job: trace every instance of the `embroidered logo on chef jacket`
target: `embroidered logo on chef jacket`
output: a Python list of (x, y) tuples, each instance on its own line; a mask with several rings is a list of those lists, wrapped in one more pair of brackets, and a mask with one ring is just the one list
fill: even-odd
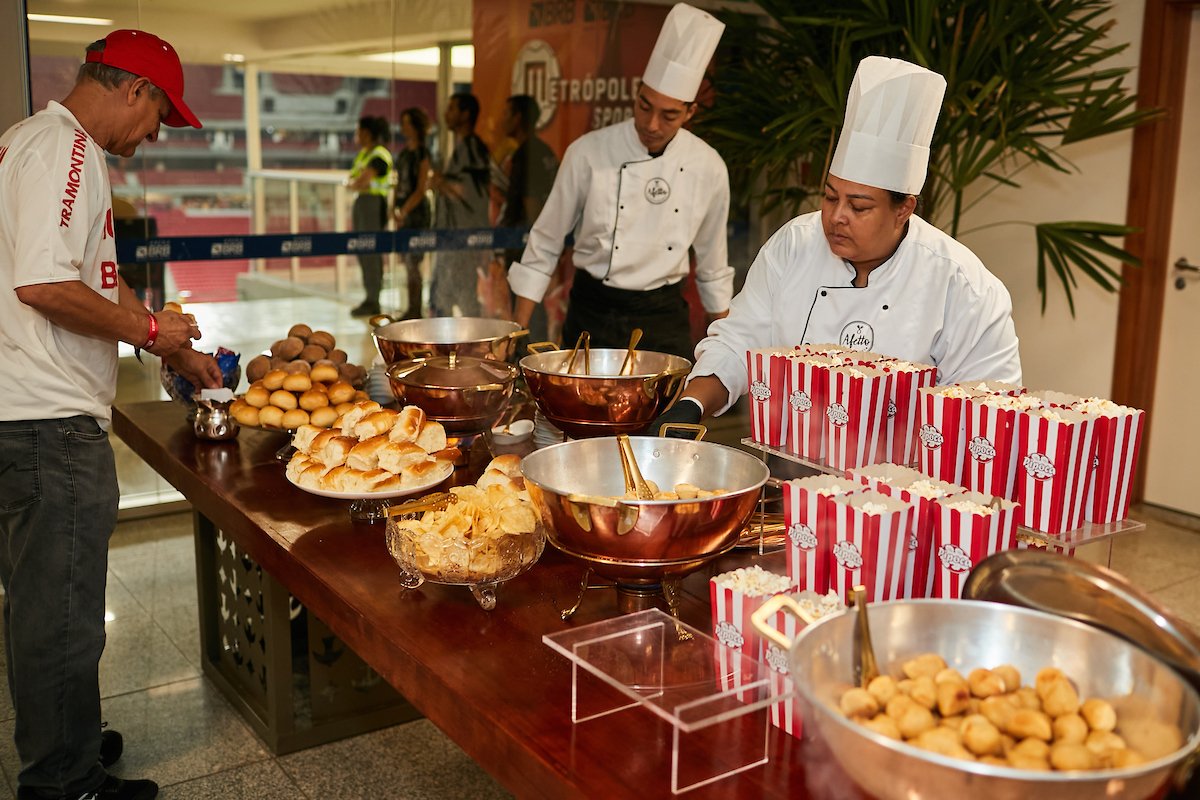
[(938, 548), (938, 558), (944, 568), (956, 573), (964, 573), (970, 570), (972, 565), (969, 555), (961, 548), (952, 544), (946, 544)]
[(1023, 459), (1023, 466), (1029, 476), (1039, 480), (1045, 480), (1054, 477), (1056, 471), (1054, 465), (1046, 455), (1041, 453), (1035, 453)]
[(968, 445), (968, 449), (972, 457), (977, 461), (985, 463), (989, 462), (995, 458), (996, 454), (996, 450), (994, 446), (987, 438), (980, 436), (973, 437)]
[(839, 344), (847, 349), (864, 351), (873, 349), (874, 343), (874, 332), (872, 326), (864, 321), (857, 320), (849, 323), (842, 329), (839, 339)]
[(817, 538), (814, 532), (809, 526), (802, 523), (793, 523), (788, 530), (788, 536), (794, 545), (803, 550), (810, 551), (816, 548), (818, 544)]
[(647, 184), (645, 190), (645, 196), (648, 202), (656, 205), (664, 203), (670, 196), (671, 190), (669, 184), (661, 178), (653, 178)]

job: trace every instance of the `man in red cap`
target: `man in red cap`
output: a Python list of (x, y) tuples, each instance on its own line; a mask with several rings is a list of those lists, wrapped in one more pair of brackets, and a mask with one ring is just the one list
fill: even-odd
[(91, 800), (150, 800), (159, 787), (150, 780), (121, 780), (105, 772), (122, 750), (119, 733), (102, 731), (98, 667), (104, 644), (104, 603), (109, 538), (115, 525), (119, 497), (113, 452), (107, 436), (116, 385), (119, 341), (156, 354), (199, 387), (220, 387), (222, 375), (214, 360), (190, 347), (200, 333), (193, 317), (169, 311), (149, 313), (118, 275), (105, 152), (130, 157), (142, 141), (155, 141), (161, 125), (201, 127), (183, 100), (184, 72), (171, 45), (144, 31), (120, 30), (90, 45), (71, 93), (0, 135), (0, 344), (0, 539), (0, 575), (5, 591), (3, 610), (9, 681), (15, 715), (14, 737), (21, 763), (18, 798), (75, 798)]

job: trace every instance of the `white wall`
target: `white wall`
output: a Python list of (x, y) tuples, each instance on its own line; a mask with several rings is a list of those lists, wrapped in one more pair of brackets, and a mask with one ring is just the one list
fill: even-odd
[[(1132, 146), (1132, 133), (1121, 133), (1066, 147), (1062, 153), (1081, 171), (1068, 177), (1043, 167), (1030, 167), (1017, 176), (1021, 189), (1001, 188), (982, 201), (962, 222), (959, 236), (1008, 287), (1013, 298), (1015, 323), (1020, 340), (1025, 384), (1031, 388), (1052, 389), (1079, 394), (1107, 396), (1110, 392), (1117, 323), (1118, 295), (1104, 292), (1082, 274), (1075, 292), (1075, 318), (1071, 318), (1062, 288), (1052, 271), (1048, 277), (1049, 295), (1044, 316), (1036, 281), (1036, 246), (1032, 229), (1026, 225), (1005, 225), (967, 234), (963, 231), (993, 222), (1086, 220), (1124, 224)], [(1118, 0), (1113, 10), (1117, 23), (1109, 33), (1111, 43), (1129, 42), (1130, 46), (1115, 62), (1122, 66), (1138, 66), (1144, 4), (1139, 0)], [(1126, 78), (1126, 85), (1136, 89), (1137, 69)]]

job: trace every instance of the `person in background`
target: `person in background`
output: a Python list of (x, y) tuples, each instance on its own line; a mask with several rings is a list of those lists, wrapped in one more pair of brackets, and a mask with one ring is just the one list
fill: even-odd
[(213, 359), (190, 348), (201, 335), (193, 317), (172, 311), (148, 312), (118, 274), (106, 153), (130, 158), (143, 141), (155, 142), (161, 125), (201, 127), (183, 100), (183, 70), (171, 45), (144, 31), (118, 30), (87, 47), (85, 61), (68, 96), (9, 129), (0, 138), (0, 373), (7, 377), (0, 385), (0, 579), (4, 588), (3, 616), (9, 685), (15, 716), (14, 737), (19, 758), (18, 798), (86, 798), (98, 800), (150, 800), (159, 789), (151, 780), (120, 780), (105, 771), (122, 753), (121, 735), (102, 730), (98, 667), (105, 642), (105, 597), (108, 544), (116, 522), (119, 495), (113, 450), (106, 435), (116, 388), (119, 341), (156, 354), (199, 387), (220, 387), (222, 374)]
[[(430, 122), (429, 117), (420, 107), (409, 107), (400, 113), (400, 125), (405, 141), (395, 160), (396, 178), (394, 213), (397, 229), (428, 229), (432, 221), (431, 205), (427, 195), (431, 166), (430, 155), (425, 143)], [(408, 307), (402, 315), (403, 320), (422, 317), (422, 281), (421, 267), (424, 254), (409, 252), (403, 255), (406, 267)]]
[[(539, 105), (534, 97), (524, 94), (508, 97), (500, 130), (517, 144), (504, 166), (505, 182), (503, 201), (496, 227), (509, 228), (529, 228), (538, 217), (552, 188), (559, 163), (550, 147), (535, 134), (540, 112)], [(544, 341), (550, 338), (548, 327), (547, 310), (544, 305), (538, 304), (529, 321), (529, 341)], [(506, 278), (507, 268), (521, 256), (521, 249), (509, 249), (502, 252), (504, 276), (502, 289), (510, 307), (512, 301)], [(555, 278), (559, 277), (561, 271), (556, 271)]]
[[(443, 170), (434, 172), (429, 186), (436, 193), (435, 228), (464, 229), (489, 227), (488, 206), (489, 162), (488, 148), (474, 130), (481, 110), (478, 100), (471, 94), (459, 93), (451, 96), (444, 114), (445, 125), (454, 135), (453, 151)], [(436, 255), (431, 291), (431, 306), (434, 316), (479, 316), (480, 310), (477, 289), (478, 274), (486, 265), (487, 257), (478, 250), (439, 251)]]
[(589, 331), (593, 347), (625, 348), (634, 327), (644, 331), (641, 348), (692, 357), (688, 304), (681, 293), (691, 265), (689, 249), (695, 249), (698, 292), (711, 320), (726, 315), (733, 288), (734, 269), (728, 264), (726, 230), (729, 202), (727, 167), (714, 149), (682, 127), (696, 112), (695, 98), (725, 26), (708, 14), (680, 2), (668, 12), (637, 92), (632, 119), (584, 135), (569, 145), (544, 209), (534, 225), (521, 259), (510, 266), (509, 283), (517, 297), (513, 319), (524, 328), (548, 289), (567, 235), (574, 233), (574, 278), (563, 333), (564, 345), (574, 342), (582, 331)]
[(941, 75), (901, 60), (872, 56), (861, 61), (850, 89), (844, 125), (828, 173), (820, 211), (798, 216), (779, 229), (760, 250), (726, 319), (713, 323), (697, 350), (697, 360), (681, 400), (658, 422), (697, 422), (705, 415), (723, 414), (747, 389), (746, 351), (753, 349), (827, 342), (937, 366), (939, 384), (988, 379), (1020, 384), (1021, 368), (1009, 292), (969, 249), (913, 213), (927, 174), (930, 144), (947, 82)]
[[(386, 146), (390, 138), (390, 126), (384, 117), (364, 116), (359, 121), (356, 131), (356, 142), (360, 148), (352, 164), (346, 183), (349, 188), (356, 192), (352, 213), (352, 226), (355, 231), (374, 232), (385, 230), (387, 225), (387, 199), (390, 189), (390, 174), (393, 164), (391, 155)], [(365, 300), (350, 312), (355, 317), (371, 316), (381, 313), (380, 296), (383, 280), (383, 256), (377, 253), (359, 253), (358, 257), (365, 293)]]

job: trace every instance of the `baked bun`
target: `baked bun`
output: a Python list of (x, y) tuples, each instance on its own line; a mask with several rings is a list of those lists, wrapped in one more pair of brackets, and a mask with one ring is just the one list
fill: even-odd
[(378, 472), (385, 473), (377, 479), (372, 479), (371, 492), (386, 492), (397, 491), (404, 487), (402, 480), (399, 476), (381, 470)]
[(335, 382), (328, 387), (329, 398), (331, 403), (337, 405), (352, 401), (355, 393), (353, 386), (345, 382), (337, 381), (335, 376)]
[(379, 411), (383, 406), (369, 399), (358, 403), (352, 408), (345, 413), (342, 419), (342, 431), (347, 435), (351, 435), (359, 421), (369, 414)]
[(354, 469), (367, 470), (379, 468), (379, 457), (382, 450), (390, 444), (384, 435), (359, 441), (349, 452), (346, 459), (347, 465)]
[(325, 472), (325, 468), (318, 464), (312, 464), (299, 472), (296, 478), (296, 482), (300, 485), (310, 488), (321, 489), (321, 480)]
[(328, 354), (327, 358), (336, 365), (347, 363), (348, 359), (348, 355), (344, 350), (336, 348), (330, 348)]
[(294, 324), (288, 331), (288, 337), (294, 337), (305, 341), (312, 333), (312, 329), (307, 324)]
[(305, 346), (305, 341), (297, 337), (290, 336), (274, 343), (271, 348), (272, 354), (289, 361), (295, 359), (300, 353)]
[(273, 369), (262, 377), (263, 387), (270, 391), (274, 391), (283, 387), (284, 382), (288, 375), (286, 371), (282, 369)]
[(337, 381), (340, 376), (336, 367), (330, 364), (318, 364), (313, 366), (309, 374), (313, 381), (320, 381), (329, 383), (333, 383)]
[(380, 409), (364, 417), (354, 426), (353, 435), (361, 441), (379, 436), (387, 438), (400, 413), (390, 409)]
[(265, 355), (257, 355), (248, 362), (245, 372), (248, 381), (253, 382), (257, 381), (263, 378), (270, 369), (270, 358)]
[(448, 474), (445, 463), (433, 460), (410, 464), (400, 475), (402, 483), (406, 486), (425, 485), (429, 483), (441, 474)]
[(350, 491), (346, 484), (346, 475), (351, 471), (349, 467), (343, 465), (332, 468), (325, 473), (321, 480), (321, 488), (327, 491)]
[(329, 428), (333, 426), (337, 419), (338, 415), (335, 409), (327, 405), (327, 406), (316, 408), (310, 412), (310, 424), (319, 428)]
[(514, 454), (505, 454), (493, 458), (484, 471), (498, 471), (510, 477), (522, 477), (523, 475), (521, 468), (521, 457)]
[(426, 422), (426, 414), (419, 406), (408, 405), (401, 409), (389, 435), (390, 440), (394, 442), (415, 442), (422, 428)]
[(346, 463), (347, 457), (357, 442), (349, 437), (334, 436), (323, 441), (323, 434), (314, 441), (312, 456), (318, 460), (328, 468), (339, 466)]
[(285, 412), (282, 422), (283, 429), (292, 430), (298, 429), (301, 425), (309, 425), (310, 419), (308, 412), (302, 409), (297, 408)]
[(328, 351), (333, 349), (336, 345), (336, 341), (333, 335), (327, 331), (319, 330), (312, 333), (307, 339), (308, 345), (317, 345)]
[(389, 442), (387, 446), (378, 452), (378, 466), (391, 472), (399, 474), (408, 466), (412, 464), (427, 461), (430, 457), (421, 447), (412, 442)]
[(298, 479), (299, 474), (304, 470), (316, 463), (307, 454), (297, 451), (289, 461), (286, 468), (286, 474), (288, 478), (294, 482)]
[(282, 384), (282, 388), (290, 392), (308, 392), (312, 387), (312, 381), (307, 374), (299, 373), (287, 375)]
[(356, 388), (355, 394), (353, 398), (354, 402), (365, 402), (370, 400), (369, 394), (365, 391)]
[(243, 397), (236, 397), (229, 406), (229, 413), (234, 416), (241, 409), (249, 406)]
[(319, 345), (310, 343), (303, 348), (299, 355), (299, 357), (310, 363), (327, 357), (327, 350)]
[(262, 386), (253, 386), (245, 393), (245, 400), (247, 404), (255, 408), (262, 408), (270, 404), (270, 392)]
[(283, 370), (290, 375), (295, 374), (308, 374), (312, 366), (306, 361), (297, 359), (286, 363)]
[(306, 424), (296, 428), (292, 441), (292, 446), (296, 448), (298, 452), (306, 454), (310, 452), (313, 442), (317, 436), (324, 432), (321, 427), (314, 424)]
[(234, 413), (234, 417), (238, 424), (250, 427), (260, 427), (260, 422), (259, 416), (260, 408), (247, 404)]
[(447, 437), (443, 426), (439, 422), (432, 420), (427, 420), (417, 436), (416, 443), (429, 453), (444, 449), (447, 444)]
[[(355, 403), (350, 401), (345, 401), (336, 404), (335, 409), (339, 417), (339, 428), (340, 426), (340, 419), (355, 407)], [(332, 396), (331, 401), (332, 403)]]
[(312, 411), (329, 405), (329, 399), (327, 394), (314, 388), (302, 393), (298, 400), (300, 408), (308, 411)]
[(282, 409), (272, 405), (269, 405), (259, 410), (259, 417), (261, 427), (279, 430), (283, 429), (283, 417), (285, 412)]
[(270, 398), (270, 404), (285, 411), (291, 410), (297, 408), (298, 402), (296, 396), (288, 391), (281, 389), (271, 393)]

